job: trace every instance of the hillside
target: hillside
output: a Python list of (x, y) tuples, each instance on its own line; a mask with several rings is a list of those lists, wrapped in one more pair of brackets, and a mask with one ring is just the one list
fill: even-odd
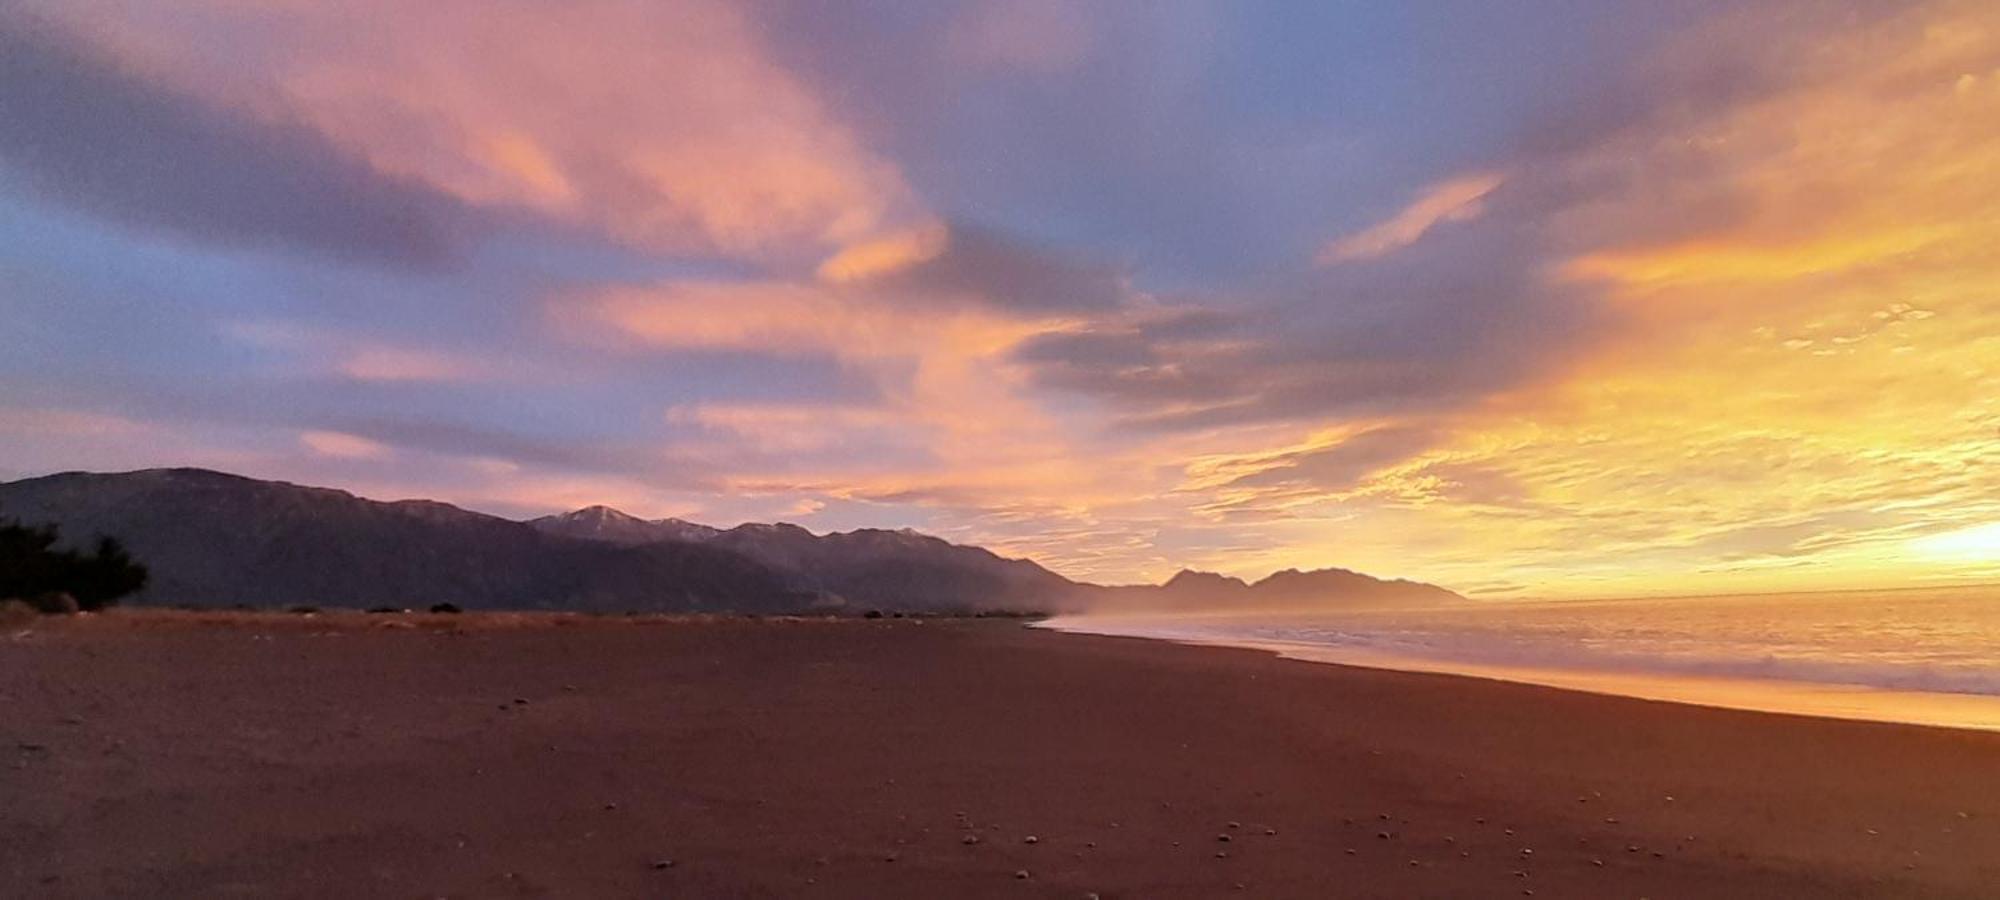
[(340, 491), (182, 467), (113, 474), (67, 473), (0, 484), (0, 517), (58, 525), (71, 543), (106, 535), (120, 538), (153, 573), (152, 583), (132, 602), (151, 605), (421, 607), (445, 601), (467, 609), (527, 609), (772, 612), (867, 609), (955, 613), (1289, 608), (1438, 600), (1457, 596), (1436, 586), (1374, 578), (1345, 570), (1283, 571), (1252, 584), (1219, 575), (1184, 571), (1163, 585), (1108, 587), (1074, 582), (1036, 564), (907, 530), (868, 529), (819, 535), (791, 523), (746, 524), (726, 529), (675, 519), (641, 519), (601, 505), (521, 523), (429, 500), (375, 501)]

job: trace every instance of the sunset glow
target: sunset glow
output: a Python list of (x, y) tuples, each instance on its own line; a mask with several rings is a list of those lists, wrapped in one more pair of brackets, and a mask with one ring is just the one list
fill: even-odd
[(1339, 566), (1436, 582), (1473, 597), (1596, 596), (1932, 585), (2000, 580), (2000, 7), (1976, 0), (1835, 4), (1323, 4), (903, 4), (304, 2), (31, 0), (0, 11), (0, 477), (189, 464), (526, 517), (596, 503), (720, 524), (787, 519), (817, 531), (910, 526), (1102, 582), (1159, 581), (1185, 566), (1253, 578), (1284, 567)]

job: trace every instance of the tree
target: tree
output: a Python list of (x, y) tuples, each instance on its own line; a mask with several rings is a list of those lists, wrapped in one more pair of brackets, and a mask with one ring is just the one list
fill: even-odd
[(150, 577), (147, 569), (133, 561), (121, 543), (115, 537), (100, 537), (94, 555), (78, 557), (72, 586), (68, 591), (77, 599), (80, 609), (91, 610), (99, 609), (143, 588)]
[(149, 577), (146, 568), (134, 561), (116, 538), (100, 537), (92, 554), (56, 548), (60, 534), (56, 526), (28, 526), (12, 521), (0, 521), (0, 597), (30, 600), (52, 594), (67, 594), (74, 598), (79, 609), (98, 610), (144, 587)]

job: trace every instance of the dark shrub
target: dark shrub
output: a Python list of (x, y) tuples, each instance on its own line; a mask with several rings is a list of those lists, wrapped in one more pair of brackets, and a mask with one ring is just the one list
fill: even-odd
[(30, 603), (39, 613), (54, 615), (65, 615), (79, 612), (82, 608), (76, 598), (69, 593), (57, 591), (41, 594), (31, 599)]
[(430, 612), (436, 614), (458, 614), (462, 612), (461, 608), (454, 604), (447, 602), (433, 604), (429, 609)]
[(288, 612), (301, 615), (312, 615), (321, 612), (319, 607), (311, 605), (296, 605), (288, 608)]
[(882, 611), (870, 609), (864, 614), (864, 618), (871, 619), (879, 619), (883, 617)]
[(146, 568), (134, 562), (116, 538), (100, 537), (92, 554), (56, 549), (60, 534), (54, 526), (31, 527), (14, 522), (0, 522), (0, 597), (30, 598), (31, 605), (50, 611), (98, 610), (144, 587), (148, 576)]
[(404, 611), (400, 608), (388, 606), (378, 606), (369, 608), (367, 612), (371, 614), (397, 614)]
[(96, 610), (115, 603), (120, 598), (143, 588), (148, 580), (148, 570), (134, 562), (118, 539), (102, 536), (93, 555), (79, 557), (70, 589), (81, 609)]

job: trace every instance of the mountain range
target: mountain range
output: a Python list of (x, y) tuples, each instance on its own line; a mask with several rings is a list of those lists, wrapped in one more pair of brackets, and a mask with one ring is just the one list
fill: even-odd
[(946, 613), (1292, 607), (1439, 601), (1457, 597), (1443, 588), (1414, 582), (1381, 580), (1340, 569), (1280, 572), (1253, 584), (1216, 574), (1182, 571), (1163, 585), (1104, 586), (1072, 581), (1037, 564), (907, 530), (873, 529), (817, 534), (793, 524), (746, 524), (726, 529), (675, 519), (641, 519), (601, 505), (521, 522), (426, 500), (374, 501), (343, 492), (187, 467), (116, 473), (65, 473), (0, 484), (0, 517), (59, 526), (70, 543), (117, 536), (152, 572), (151, 584), (130, 603), (181, 606), (247, 606), (418, 607), (447, 602), (465, 609), (537, 609), (757, 613), (872, 610)]

